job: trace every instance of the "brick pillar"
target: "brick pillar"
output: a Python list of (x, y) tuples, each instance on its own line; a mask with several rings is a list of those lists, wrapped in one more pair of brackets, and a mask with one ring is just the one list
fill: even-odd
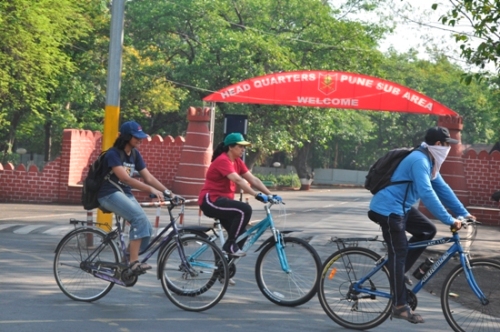
[(465, 206), (469, 205), (469, 197), (470, 193), (467, 189), (464, 167), (464, 162), (462, 157), (463, 147), (461, 140), (461, 131), (463, 128), (463, 119), (459, 116), (455, 117), (449, 116), (439, 116), (438, 125), (449, 129), (451, 137), (458, 140), (459, 144), (452, 144), (450, 152), (447, 158), (441, 167), (440, 172), (445, 180), (455, 192), (457, 196), (464, 205)]
[(204, 183), (207, 170), (210, 164), (213, 151), (210, 135), (209, 124), (210, 124), (211, 112), (210, 108), (189, 107), (187, 117), (189, 122), (185, 138), (185, 142), (181, 152), (180, 161), (172, 189), (174, 193), (181, 195), (187, 198), (193, 198), (197, 197)]

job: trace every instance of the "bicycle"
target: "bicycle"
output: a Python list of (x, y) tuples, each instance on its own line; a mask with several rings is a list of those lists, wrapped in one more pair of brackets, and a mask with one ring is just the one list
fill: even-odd
[[(183, 212), (185, 204), (190, 202), (178, 197), (166, 198), (164, 202), (139, 203), (143, 206), (168, 206), (170, 222), (149, 244), (140, 254), (145, 256), (140, 263), (146, 262), (158, 251), (157, 278), (161, 280), (162, 287), (167, 297), (178, 307), (188, 311), (204, 311), (216, 305), (222, 298), (228, 286), (228, 266), (222, 251), (210, 241), (194, 236), (179, 235), (176, 221)], [(63, 237), (56, 248), (53, 269), (56, 282), (63, 293), (73, 300), (89, 302), (95, 301), (106, 295), (116, 284), (127, 287), (133, 287), (138, 279), (138, 275), (129, 269), (129, 260), (123, 232), (126, 221), (116, 215), (116, 228), (108, 232), (98, 228), (99, 224), (93, 223), (89, 225), (87, 221), (69, 220), (76, 228)], [(178, 204), (182, 208), (178, 216), (174, 217), (172, 211)], [(215, 280), (221, 280), (216, 285)]]
[[(272, 235), (261, 244), (254, 252), (261, 251), (256, 261), (255, 274), (258, 287), (265, 297), (273, 303), (284, 306), (296, 306), (306, 303), (316, 294), (320, 274), (321, 261), (315, 249), (306, 241), (302, 239), (285, 235), (298, 230), (285, 230), (280, 232), (276, 227), (271, 212), (271, 206), (282, 202), (272, 201), (263, 206), (267, 216), (262, 220), (249, 228), (235, 240), (239, 243), (247, 239), (242, 249), (246, 253), (251, 248), (267, 229), (271, 229)], [(225, 241), (224, 234), (219, 220), (216, 220), (213, 227), (184, 227), (181, 232), (190, 233), (209, 240), (215, 242), (219, 239), (221, 249)], [(242, 257), (231, 257), (228, 262), (229, 270), (229, 278), (233, 277), (236, 272), (236, 264)], [(209, 236), (207, 232), (213, 233)]]
[[(468, 236), (462, 245), (458, 231), (451, 228), (452, 236), (409, 244), (409, 249), (427, 247), (451, 243), (447, 251), (440, 256), (412, 289), (408, 289), (408, 302), (413, 311), (418, 303), (416, 295), (439, 270), (455, 255), (459, 256), (460, 264), (453, 268), (444, 282), (440, 296), (442, 309), (447, 322), (454, 331), (500, 331), (500, 291), (493, 280), (500, 280), (500, 262), (487, 259), (470, 259), (469, 249), (476, 236), (478, 222), (470, 219), (462, 221), (462, 227), (468, 230)], [(322, 269), (318, 294), (321, 305), (328, 316), (339, 325), (347, 328), (361, 330), (374, 328), (384, 322), (391, 314), (393, 296), (389, 281), (390, 273), (386, 266), (387, 254), (383, 257), (371, 250), (361, 247), (346, 247), (346, 243), (360, 241), (374, 241), (374, 238), (352, 238), (331, 240), (337, 243), (338, 250), (325, 260)]]

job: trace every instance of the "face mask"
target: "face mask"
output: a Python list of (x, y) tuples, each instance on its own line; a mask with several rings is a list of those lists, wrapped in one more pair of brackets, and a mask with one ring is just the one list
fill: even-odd
[(441, 166), (445, 160), (451, 148), (450, 146), (430, 145), (428, 145), (424, 143), (424, 144), (428, 149), (431, 155), (433, 156), (434, 160), (434, 166), (432, 172), (432, 181), (436, 178)]

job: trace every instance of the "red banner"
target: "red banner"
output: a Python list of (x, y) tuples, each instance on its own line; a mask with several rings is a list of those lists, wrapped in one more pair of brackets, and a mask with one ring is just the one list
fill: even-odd
[(224, 88), (204, 98), (205, 102), (226, 102), (237, 103), (282, 105), (331, 108), (420, 113), (435, 115), (457, 115), (457, 113), (427, 96), (408, 88), (392, 82), (378, 78), (354, 73), (329, 71), (295, 71), (278, 73), (252, 78)]

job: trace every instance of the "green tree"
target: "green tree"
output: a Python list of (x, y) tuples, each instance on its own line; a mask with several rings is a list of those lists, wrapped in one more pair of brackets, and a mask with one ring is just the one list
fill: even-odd
[[(500, 18), (500, 0), (449, 0), (452, 7), (447, 13), (443, 14), (440, 20), (443, 24), (455, 27), (465, 24), (469, 25), (473, 30), (473, 37), (468, 32), (458, 32), (454, 34), (456, 42), (460, 45), (461, 52), (461, 56), (469, 62), (478, 66), (484, 69), (488, 63), (492, 63), (500, 73), (500, 32), (499, 28)], [(466, 81), (470, 82), (473, 76), (481, 77), (480, 73), (467, 75)], [(440, 10), (438, 3), (431, 6), (435, 10)], [(474, 37), (481, 41), (478, 45), (474, 44)]]
[(14, 0), (0, 2), (0, 126), (5, 129), (0, 134), (0, 149), (4, 155), (10, 153), (15, 142), (17, 130), (22, 122), (29, 117), (43, 122), (44, 111), (50, 107), (47, 96), (55, 90), (59, 84), (58, 78), (62, 75), (71, 73), (75, 68), (63, 48), (82, 37), (88, 32), (89, 28), (82, 12), (82, 7), (79, 1), (65, 0), (50, 0), (38, 2), (27, 0)]
[[(181, 83), (186, 87), (188, 94), (181, 104), (181, 109), (200, 105), (202, 98), (214, 91), (248, 78), (281, 71), (309, 69), (346, 70), (369, 73), (381, 61), (382, 55), (375, 50), (378, 40), (385, 30), (377, 25), (365, 25), (336, 17), (340, 13), (334, 10), (326, 3), (310, 0), (291, 0), (278, 2), (269, 0), (235, 1), (224, 0), (206, 1), (179, 0), (174, 2), (136, 1), (130, 3), (128, 9), (127, 33), (132, 45), (139, 50), (155, 50), (172, 65), (166, 69), (165, 75), (169, 81)], [(332, 130), (343, 126), (345, 122), (343, 111), (333, 112), (331, 116), (332, 120), (320, 121), (320, 117), (330, 114), (324, 110), (252, 105), (219, 104), (217, 118), (219, 128), (224, 114), (248, 114), (250, 124), (249, 135), (254, 143), (248, 162), (250, 166), (271, 152), (283, 150), (293, 155), (300, 178), (310, 176), (309, 159), (311, 146), (323, 142), (325, 138), (336, 133)], [(306, 125), (310, 120), (316, 127)]]

